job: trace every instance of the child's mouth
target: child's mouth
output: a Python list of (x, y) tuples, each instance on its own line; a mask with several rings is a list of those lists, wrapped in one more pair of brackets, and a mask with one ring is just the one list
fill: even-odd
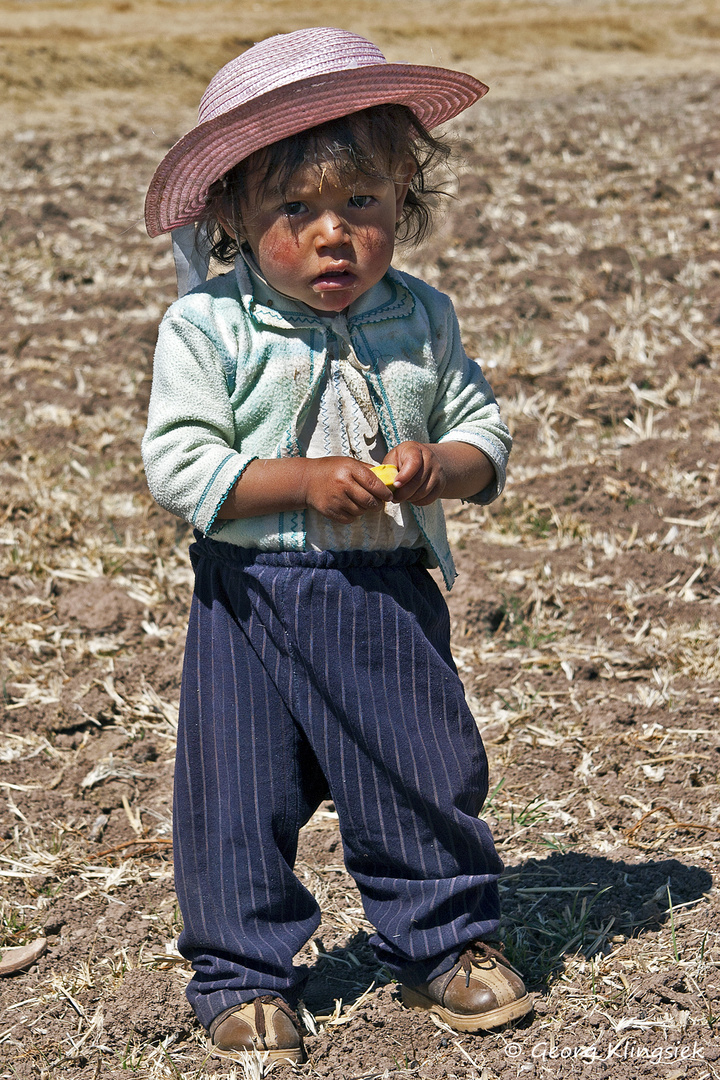
[(323, 292), (349, 288), (354, 287), (356, 283), (356, 279), (354, 274), (347, 270), (339, 270), (337, 271), (325, 271), (312, 280), (311, 285), (312, 289), (317, 292)]

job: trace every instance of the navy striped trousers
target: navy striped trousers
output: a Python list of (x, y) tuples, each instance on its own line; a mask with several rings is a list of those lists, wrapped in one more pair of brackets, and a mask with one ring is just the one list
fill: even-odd
[(487, 792), (487, 758), (450, 654), (448, 607), (415, 552), (260, 553), (204, 538), (190, 548), (196, 577), (185, 656), (175, 784), (174, 829), (176, 889), (185, 924), (179, 948), (195, 969), (187, 997), (206, 1028), (219, 1013), (261, 993), (279, 994), (294, 1004), (300, 978), (292, 959), (321, 922), (317, 902), (293, 874), (299, 830), (329, 793), (336, 806), (347, 868), (357, 883), (367, 916), (377, 930), (373, 943), (378, 957), (396, 977), (415, 983), (449, 970), (464, 945), (497, 931), (499, 912), (497, 878), (502, 868), (487, 826), (477, 818)]

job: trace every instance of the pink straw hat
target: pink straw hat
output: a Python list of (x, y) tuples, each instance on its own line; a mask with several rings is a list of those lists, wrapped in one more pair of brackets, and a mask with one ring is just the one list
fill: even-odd
[(466, 73), (435, 67), (388, 63), (376, 45), (357, 35), (333, 28), (312, 28), (267, 38), (224, 66), (213, 78), (203, 96), (196, 126), (178, 141), (161, 162), (152, 179), (146, 196), (145, 217), (148, 232), (152, 237), (196, 221), (203, 211), (209, 186), (250, 154), (283, 138), (319, 124), (379, 104), (397, 103), (409, 106), (427, 128), (433, 128), (462, 112), (486, 93), (489, 88)]

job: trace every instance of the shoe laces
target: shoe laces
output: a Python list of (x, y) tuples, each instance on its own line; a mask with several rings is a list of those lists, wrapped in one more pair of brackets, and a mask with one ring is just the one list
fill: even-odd
[(258, 1034), (264, 1043), (267, 1029), (266, 1026), (263, 1005), (271, 1005), (283, 1012), (291, 1021), (299, 1034), (299, 1025), (297, 1017), (295, 1013), (283, 999), (270, 995), (262, 995), (254, 999), (254, 1006), (255, 1026)]
[(492, 960), (516, 972), (516, 970), (504, 954), (504, 945), (500, 942), (498, 949), (483, 941), (476, 941), (467, 947), (459, 957), (459, 962), (466, 976), (466, 988), (469, 988), (471, 975), (473, 966), (479, 961)]

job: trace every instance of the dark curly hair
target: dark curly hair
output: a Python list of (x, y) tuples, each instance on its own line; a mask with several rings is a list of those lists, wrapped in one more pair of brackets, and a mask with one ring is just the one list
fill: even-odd
[[(408, 164), (415, 165), (401, 218), (396, 229), (398, 241), (417, 243), (429, 232), (438, 196), (445, 194), (441, 187), (433, 186), (432, 175), (438, 166), (446, 163), (452, 151), (446, 142), (431, 135), (408, 106), (387, 103), (347, 115), (290, 136), (256, 152), (232, 168), (209, 187), (205, 210), (199, 222), (206, 229), (212, 257), (223, 263), (232, 263), (244, 242), (241, 204), (247, 193), (247, 178), (250, 173), (259, 178), (258, 194), (263, 197), (271, 187), (284, 195), (297, 171), (305, 165), (326, 166), (329, 162), (340, 181), (361, 175), (395, 181), (402, 171), (405, 178)], [(238, 238), (223, 229), (222, 220), (233, 222)]]

